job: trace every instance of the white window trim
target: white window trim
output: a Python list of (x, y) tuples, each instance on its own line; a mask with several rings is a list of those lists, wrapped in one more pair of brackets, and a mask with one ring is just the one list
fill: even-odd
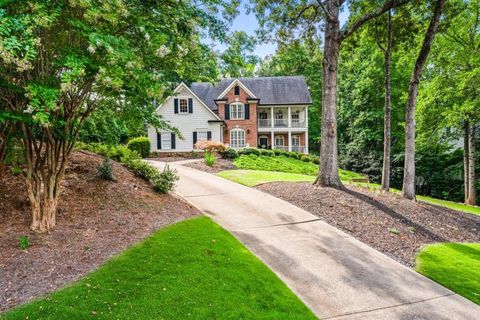
[[(198, 129), (196, 130), (197, 134), (197, 141), (206, 140), (208, 140), (208, 130), (206, 129)], [(204, 134), (204, 138), (202, 138), (201, 139), (200, 134)]]
[[(178, 97), (178, 113), (181, 114), (188, 114), (189, 112), (188, 97)], [(181, 107), (181, 102), (182, 100), (186, 101), (186, 111), (182, 112)]]
[[(230, 115), (230, 120), (244, 120), (245, 118), (245, 105), (242, 103), (236, 102), (230, 104), (230, 111), (229, 109)], [(239, 111), (239, 107), (241, 111), (241, 117), (238, 117)], [(235, 112), (233, 112), (234, 108), (235, 106)]]
[[(230, 131), (230, 147), (237, 149), (244, 148), (246, 145), (246, 134), (244, 129), (239, 128), (235, 128)], [(238, 143), (240, 140), (238, 137), (238, 133), (241, 133), (239, 132), (243, 133), (243, 143)], [(233, 135), (234, 137), (234, 133), (237, 133), (235, 141), (236, 143), (232, 143), (234, 142)]]
[[(171, 133), (169, 132), (162, 132), (161, 135), (161, 150), (172, 150), (172, 144)], [(165, 136), (168, 135), (169, 147), (170, 148), (166, 148), (165, 145), (164, 141), (167, 141), (167, 139), (164, 139), (164, 135)]]
[[(300, 146), (300, 136), (298, 135), (292, 135), (292, 146)], [(295, 145), (294, 140), (297, 140), (298, 142), (298, 144), (296, 144)]]
[[(280, 146), (284, 147), (285, 145), (285, 140), (284, 136), (275, 136), (274, 138), (275, 142), (275, 146)], [(282, 140), (282, 144), (277, 144), (277, 139), (281, 139)]]

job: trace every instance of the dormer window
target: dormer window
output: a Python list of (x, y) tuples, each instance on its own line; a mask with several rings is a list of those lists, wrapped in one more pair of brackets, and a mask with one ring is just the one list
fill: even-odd
[(237, 95), (237, 97), (240, 93), (240, 88), (237, 84), (234, 88), (234, 95)]

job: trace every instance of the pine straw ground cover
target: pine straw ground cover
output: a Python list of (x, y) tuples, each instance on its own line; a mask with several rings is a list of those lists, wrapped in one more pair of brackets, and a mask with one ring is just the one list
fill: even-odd
[[(83, 276), (103, 263), (109, 258), (164, 226), (200, 214), (197, 210), (185, 202), (169, 195), (161, 195), (153, 191), (151, 186), (118, 163), (113, 162), (113, 171), (116, 181), (106, 181), (98, 178), (96, 169), (103, 159), (95, 154), (81, 151), (74, 153), (63, 183), (63, 191), (57, 215), (57, 228), (49, 234), (35, 235), (29, 232), (30, 211), (23, 178), (19, 175), (13, 176), (8, 169), (4, 181), (0, 183), (0, 312), (35, 297), (52, 291)], [(29, 237), (30, 247), (25, 250), (19, 249), (19, 237), (24, 235)]]
[(345, 190), (316, 187), (310, 183), (298, 182), (276, 182), (257, 186), (258, 189), (292, 203), (321, 218), (330, 224), (352, 235), (361, 241), (386, 254), (398, 261), (410, 267), (414, 265), (417, 254), (424, 245), (439, 242), (480, 242), (480, 217), (466, 213), (405, 199), (398, 195), (390, 193), (382, 193), (348, 185)]

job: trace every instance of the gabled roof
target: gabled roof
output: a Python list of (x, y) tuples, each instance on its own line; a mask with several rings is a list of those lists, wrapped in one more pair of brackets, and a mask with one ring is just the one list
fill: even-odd
[[(199, 101), (201, 105), (205, 107), (215, 118), (216, 119), (220, 121), (224, 120), (220, 119), (218, 115), (214, 113), (212, 108), (204, 102), (204, 100), (200, 97), (190, 88), (183, 82), (182, 82), (174, 89), (174, 93), (177, 94), (181, 91), (182, 88), (186, 89), (186, 90), (192, 94), (194, 98), (195, 98)], [(156, 112), (157, 111), (166, 104), (162, 103), (159, 107), (156, 108)], [(166, 101), (171, 98), (174, 98), (176, 95), (172, 96), (168, 96), (165, 100)]]
[[(254, 96), (260, 100), (259, 105), (272, 105), (311, 104), (312, 102), (304, 76), (287, 76), (285, 77), (267, 77), (237, 78), (241, 83), (249, 89)], [(220, 81), (215, 85), (208, 83), (192, 83), (191, 87), (191, 91), (209, 107), (216, 112), (217, 106), (214, 101), (237, 79), (233, 78), (227, 78)]]

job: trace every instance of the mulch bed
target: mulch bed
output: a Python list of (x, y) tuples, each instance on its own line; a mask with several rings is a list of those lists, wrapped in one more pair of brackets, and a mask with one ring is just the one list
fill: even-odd
[(437, 242), (480, 242), (480, 217), (444, 208), (407, 200), (398, 195), (371, 191), (366, 189), (349, 186), (344, 190), (316, 187), (309, 183), (296, 183), (280, 182), (260, 185), (258, 189), (292, 203), (310, 212), (330, 224), (352, 235), (361, 241), (386, 254), (407, 266), (412, 267), (415, 263), (415, 259), (418, 252), (424, 245)]
[(215, 174), (222, 171), (235, 169), (235, 167), (232, 162), (231, 160), (221, 159), (217, 159), (216, 163), (211, 167), (206, 165), (203, 159), (202, 159), (198, 161), (185, 164), (184, 165), (195, 169)]
[[(23, 178), (7, 172), (4, 182), (0, 186), (0, 311), (6, 310), (18, 304), (52, 291), (80, 278), (97, 268), (109, 258), (149, 235), (163, 226), (200, 214), (197, 210), (187, 203), (170, 195), (161, 195), (154, 192), (149, 184), (133, 175), (129, 170), (117, 163), (113, 163), (113, 171), (117, 181), (112, 182), (99, 179), (96, 175), (96, 168), (103, 159), (99, 156), (86, 152), (75, 152), (67, 171), (57, 215), (57, 228), (48, 234), (36, 235), (29, 231), (30, 215), (29, 203), (25, 190)], [(29, 237), (31, 246), (25, 252), (19, 248), (19, 238), (22, 234)]]

